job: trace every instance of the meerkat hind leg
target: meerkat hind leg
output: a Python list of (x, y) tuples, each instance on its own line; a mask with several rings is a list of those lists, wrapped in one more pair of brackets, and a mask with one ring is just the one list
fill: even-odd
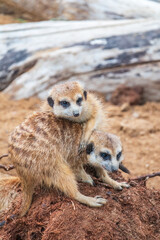
[(24, 178), (22, 182), (23, 194), (23, 198), (21, 207), (20, 212), (20, 217), (24, 216), (28, 211), (30, 207), (32, 200), (33, 193), (34, 189), (34, 185), (33, 181), (25, 180), (24, 182)]
[(131, 186), (125, 182), (118, 182), (114, 180), (110, 177), (109, 176), (107, 172), (107, 171), (102, 168), (98, 167), (96, 167), (97, 176), (100, 177), (100, 178), (103, 182), (108, 184), (112, 186), (114, 189), (118, 190), (122, 190), (124, 186), (125, 187), (128, 188)]
[(63, 163), (60, 167), (59, 165), (59, 171), (56, 171), (56, 175), (54, 174), (53, 181), (53, 185), (57, 188), (63, 192), (68, 196), (82, 203), (92, 207), (99, 207), (105, 204), (107, 200), (100, 197), (88, 197), (82, 194), (78, 191), (77, 183), (75, 179), (75, 176), (72, 171), (68, 166)]

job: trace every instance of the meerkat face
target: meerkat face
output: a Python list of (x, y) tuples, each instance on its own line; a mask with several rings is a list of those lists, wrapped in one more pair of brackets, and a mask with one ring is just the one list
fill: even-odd
[(48, 100), (48, 103), (53, 110), (53, 113), (58, 117), (64, 118), (75, 121), (81, 116), (83, 109), (84, 106), (87, 99), (87, 92), (84, 90), (82, 85), (78, 82), (65, 82), (67, 83), (55, 85), (50, 94), (50, 95), (47, 100)]
[(96, 166), (100, 166), (104, 168), (108, 171), (111, 172), (116, 171), (119, 169), (120, 163), (121, 163), (123, 159), (123, 155), (121, 142), (119, 138), (115, 135), (114, 134), (106, 133), (99, 131), (94, 131), (91, 136), (90, 141), (90, 142), (87, 146), (86, 151), (88, 160), (91, 165)]

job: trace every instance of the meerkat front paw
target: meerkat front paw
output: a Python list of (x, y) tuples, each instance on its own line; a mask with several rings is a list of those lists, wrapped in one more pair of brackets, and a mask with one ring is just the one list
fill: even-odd
[(90, 197), (90, 200), (88, 204), (90, 207), (100, 207), (104, 205), (105, 203), (106, 205), (107, 200), (103, 198), (100, 196), (96, 196), (93, 198)]
[(131, 186), (129, 184), (125, 182), (120, 182), (122, 183), (117, 183), (114, 187), (113, 185), (114, 189), (118, 190), (122, 190), (124, 188), (128, 188)]
[(86, 173), (84, 169), (80, 169), (82, 170), (78, 172), (77, 175), (77, 180), (82, 182), (87, 183), (93, 186), (95, 186), (95, 184), (92, 178), (89, 174)]
[(90, 184), (91, 186), (95, 186), (95, 184), (93, 180), (90, 175), (86, 174), (86, 178), (81, 180), (82, 182)]

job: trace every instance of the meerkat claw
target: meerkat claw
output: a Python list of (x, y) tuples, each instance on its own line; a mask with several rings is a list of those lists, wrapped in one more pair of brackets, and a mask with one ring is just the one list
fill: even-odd
[(98, 195), (96, 196), (94, 197), (96, 198), (103, 198), (99, 195)]
[(86, 142), (82, 142), (80, 145), (79, 150), (81, 152), (86, 149), (87, 143)]
[(122, 183), (119, 183), (113, 188), (117, 190), (122, 190), (124, 188), (129, 188), (131, 186), (125, 182), (120, 182)]
[(130, 186), (128, 183), (124, 182), (122, 182), (121, 185), (122, 187), (129, 188)]
[(95, 198), (97, 201), (96, 202), (100, 204), (101, 204), (101, 206), (105, 204), (106, 204), (107, 200), (103, 198), (100, 196), (95, 196)]
[(89, 205), (91, 207), (100, 207), (104, 205), (105, 203), (106, 205), (107, 200), (99, 196), (97, 198), (97, 196), (93, 198), (90, 198), (89, 202), (86, 204)]

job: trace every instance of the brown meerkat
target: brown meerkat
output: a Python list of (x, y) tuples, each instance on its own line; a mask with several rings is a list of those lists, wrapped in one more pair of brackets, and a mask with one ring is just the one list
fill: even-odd
[(80, 145), (85, 145), (92, 132), (97, 126), (102, 125), (103, 119), (103, 113), (101, 105), (97, 98), (92, 94), (87, 94), (79, 82), (67, 82), (64, 84), (58, 84), (53, 88), (49, 97), (48, 98), (48, 105), (44, 104), (42, 112), (35, 113), (27, 119), (14, 130), (9, 139), (9, 157), (12, 163), (14, 164), (23, 187), (23, 200), (21, 212), (22, 217), (28, 210), (30, 206), (34, 189), (35, 186), (43, 182), (49, 186), (53, 185), (69, 196), (83, 203), (93, 207), (99, 207), (106, 203), (106, 200), (102, 198), (93, 198), (82, 195), (78, 190), (74, 174), (70, 166), (75, 165), (73, 159), (76, 158)]
[(109, 177), (108, 172), (112, 172), (116, 171), (120, 168), (123, 172), (129, 173), (129, 170), (123, 166), (121, 162), (124, 159), (122, 149), (122, 145), (120, 139), (120, 138), (113, 134), (100, 131), (99, 132), (98, 130), (93, 132), (90, 138), (89, 143), (87, 146), (86, 151), (87, 155), (88, 163), (95, 167), (97, 174), (98, 177), (104, 182), (110, 185), (115, 189), (120, 190), (124, 187), (128, 188), (130, 185), (124, 182), (118, 182)]
[(30, 206), (34, 189), (35, 186), (43, 183), (50, 187), (51, 185), (60, 190), (70, 197), (79, 201), (92, 207), (99, 207), (106, 203), (106, 200), (102, 198), (96, 198), (84, 196), (78, 190), (75, 174), (73, 172), (71, 159), (76, 159), (77, 154), (83, 131), (82, 125), (64, 119), (56, 118), (52, 112), (48, 111), (44, 112), (39, 112), (35, 113), (18, 126), (10, 136), (9, 145), (9, 158), (15, 167), (18, 175), (22, 184), (23, 192), (23, 199), (21, 213), (21, 217), (27, 212)]
[(81, 148), (85, 148), (88, 140), (93, 130), (97, 129), (102, 130), (106, 129), (107, 123), (106, 118), (106, 114), (103, 108), (101, 101), (93, 94), (84, 90), (84, 87), (82, 83), (78, 81), (69, 81), (64, 83), (55, 85), (50, 92), (49, 96), (47, 99), (48, 103), (45, 101), (42, 107), (42, 111), (49, 111), (53, 112), (56, 117), (61, 118), (67, 119), (70, 121), (80, 123), (84, 123), (84, 131), (81, 142)]

